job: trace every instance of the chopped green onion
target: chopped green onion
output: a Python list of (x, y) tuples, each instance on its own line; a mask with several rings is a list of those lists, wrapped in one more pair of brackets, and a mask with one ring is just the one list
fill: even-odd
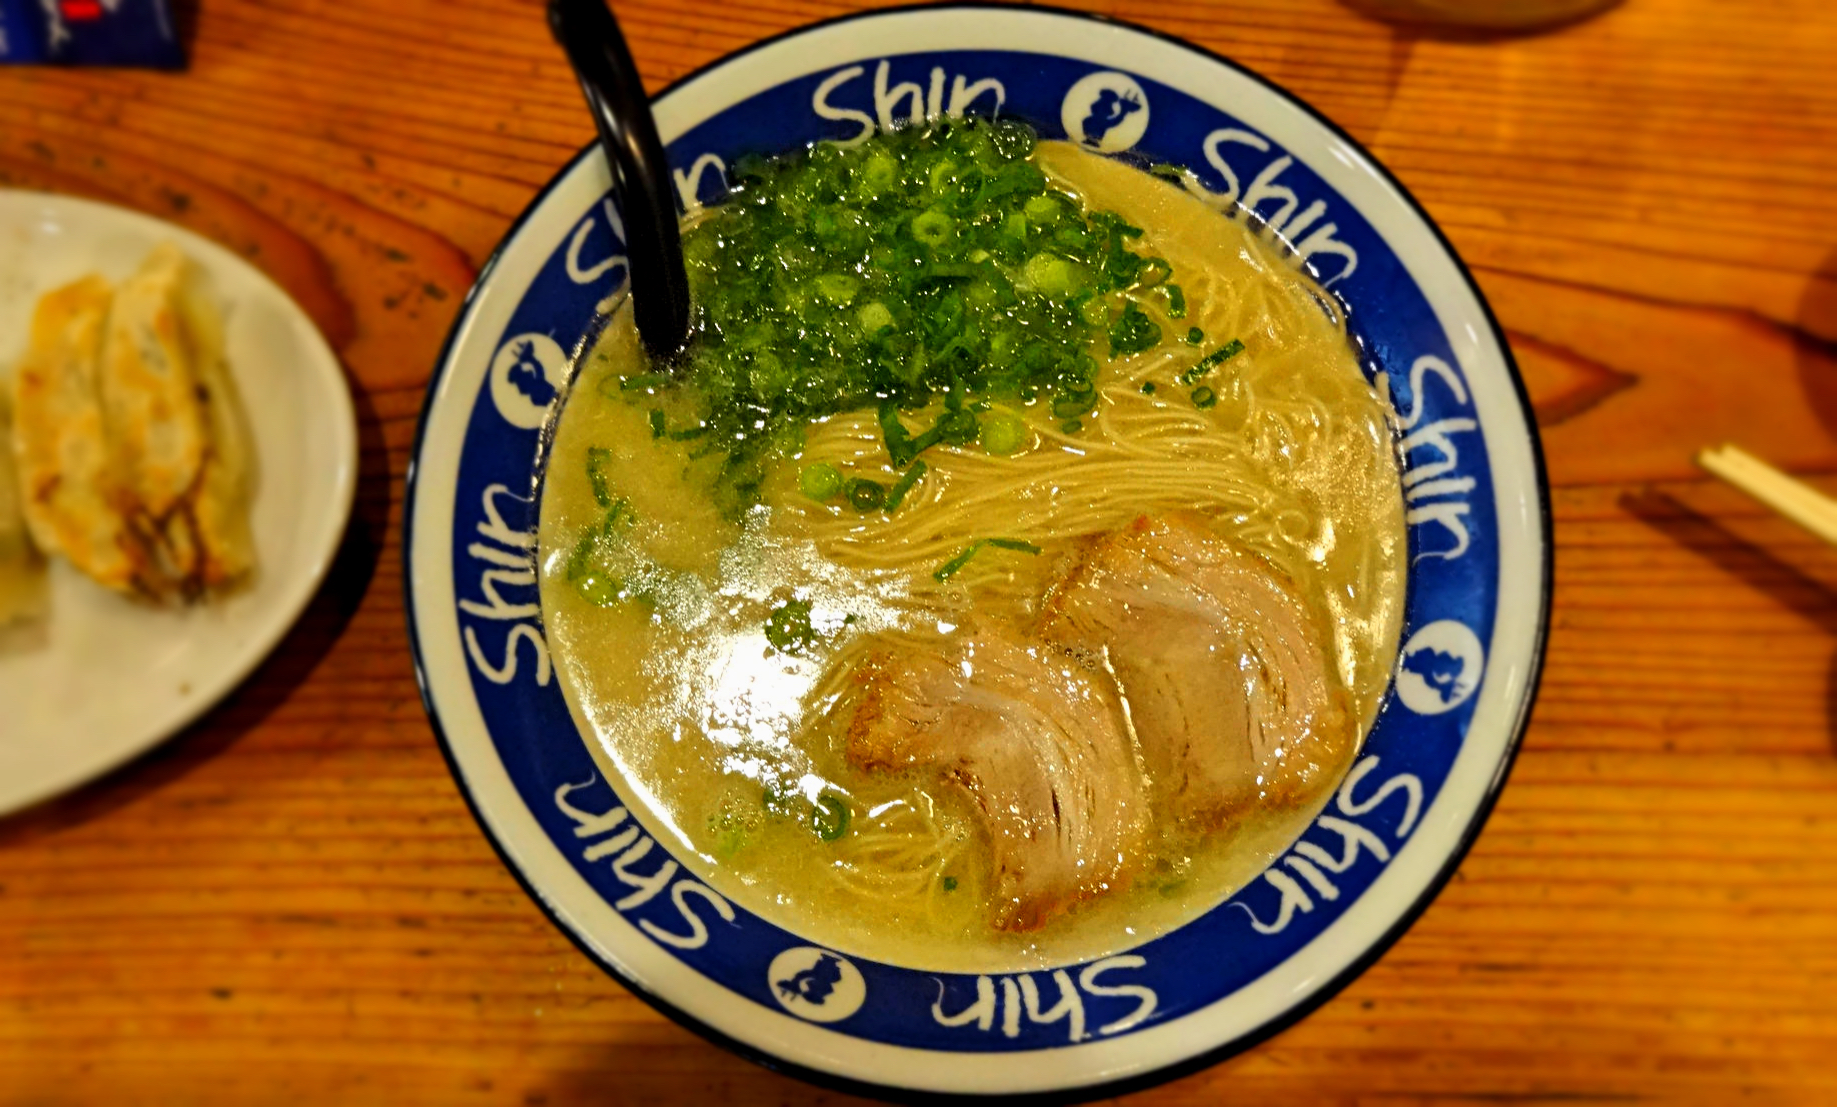
[(653, 408), (649, 412), (649, 422), (653, 439), (663, 438), (666, 433), (666, 422), (664, 412), (660, 409)]
[(1094, 327), (1102, 324), (1108, 316), (1108, 308), (1101, 298), (1093, 296), (1080, 303), (1078, 307), (1079, 316), (1086, 323)]
[(1026, 446), (1029, 436), (1027, 425), (1020, 417), (1006, 413), (996, 413), (981, 424), (981, 442), (986, 452), (996, 456), (1010, 456)]
[(587, 451), (586, 471), (595, 501), (602, 508), (610, 508), (613, 503), (604, 468), (611, 458), (611, 452), (605, 448), (591, 447)]
[(1193, 367), (1180, 375), (1180, 382), (1189, 384), (1210, 372), (1213, 368), (1236, 356), (1245, 349), (1242, 340), (1234, 339), (1223, 347), (1204, 357)]
[(1156, 384), (1152, 381), (1145, 381), (1141, 386), (1140, 390), (1143, 394), (1152, 395), (1156, 390)]
[(859, 512), (864, 513), (880, 509), (885, 505), (887, 496), (886, 487), (877, 482), (858, 478), (851, 483), (848, 490), (848, 498), (851, 506)]
[(873, 337), (894, 326), (894, 317), (890, 309), (883, 302), (873, 301), (860, 308), (857, 313), (857, 318), (863, 332)]
[(575, 582), (578, 593), (589, 602), (602, 607), (610, 606), (618, 600), (622, 588), (618, 581), (597, 571), (589, 570)]
[(1198, 346), (1203, 344), (1205, 340), (1205, 336), (1203, 330), (1196, 326), (1189, 328), (1183, 340), (1189, 345)]
[(944, 891), (948, 893), (956, 890), (959, 885), (958, 879), (953, 875), (947, 875), (942, 878), (942, 886)]
[(962, 446), (975, 442), (979, 432), (978, 422), (972, 413), (962, 410), (947, 411), (940, 416), (936, 426), (941, 440), (951, 445)]
[(898, 480), (887, 495), (884, 510), (890, 514), (898, 508), (906, 495), (928, 469), (927, 463), (919, 459)]
[(1074, 262), (1056, 254), (1041, 252), (1028, 259), (1022, 270), (1026, 282), (1042, 295), (1052, 298), (1060, 298), (1066, 296), (1083, 283)]
[(1051, 194), (1047, 194), (1032, 197), (1023, 205), (1022, 214), (1035, 225), (1050, 225), (1056, 222), (1064, 211), (1064, 207), (1061, 201)]
[(910, 226), (912, 236), (919, 241), (933, 247), (943, 245), (951, 238), (955, 228), (955, 220), (949, 215), (935, 209), (929, 209), (914, 217)]
[(1066, 421), (1061, 426), (1061, 431), (1066, 434), (1070, 435), (1079, 433), (1083, 427), (1082, 420), (1074, 418)]
[[(712, 492), (724, 511), (735, 517), (758, 500), (762, 477), (779, 457), (794, 456), (797, 434), (813, 420), (887, 403), (900, 413), (921, 411), (948, 397), (953, 410), (1070, 398), (1050, 425), (1087, 417), (1094, 401), (1083, 398), (1098, 369), (1094, 359), (1115, 324), (1119, 349), (1144, 350), (1160, 342), (1176, 297), (1177, 267), (1140, 249), (1140, 229), (1051, 186), (1032, 154), (1036, 137), (1025, 124), (969, 117), (879, 134), (847, 150), (830, 142), (777, 159), (735, 158), (729, 174), (730, 196), (684, 233), (683, 251), (697, 316), (692, 342), (667, 370), (612, 382), (609, 388), (671, 393), (658, 409), (706, 431), (694, 454), (722, 459)], [(924, 432), (887, 426), (896, 479), (932, 444), (972, 442), (978, 432), (969, 418), (946, 415)], [(1125, 291), (1155, 288), (1136, 307), (1126, 311)]]
[[(1137, 274), (1136, 285), (1143, 288), (1150, 288), (1163, 283), (1173, 274), (1171, 264), (1165, 259), (1158, 256), (1152, 256), (1141, 267)], [(1170, 300), (1179, 291), (1177, 286), (1173, 286), (1173, 292), (1169, 293)], [(1184, 314), (1184, 295), (1180, 294), (1182, 309), (1180, 314)]]
[(1200, 409), (1208, 409), (1214, 406), (1217, 401), (1216, 395), (1210, 387), (1202, 386), (1191, 392), (1192, 402)]
[(1183, 290), (1180, 285), (1169, 282), (1161, 287), (1161, 291), (1167, 302), (1167, 313), (1170, 318), (1177, 319), (1184, 318), (1187, 312), (1187, 303)]
[(981, 542), (973, 542), (948, 561), (933, 574), (936, 581), (941, 582), (952, 576), (969, 562), (982, 546)]
[(833, 795), (823, 795), (812, 808), (811, 827), (822, 841), (831, 842), (839, 840), (847, 831), (851, 817), (850, 809), (841, 799)]
[(878, 417), (883, 433), (883, 437), (890, 460), (895, 468), (903, 468), (911, 462), (922, 449), (899, 418), (897, 406), (892, 400), (881, 402), (878, 411)]
[(991, 538), (984, 540), (986, 545), (1007, 550), (1037, 555), (1043, 552), (1042, 547), (1023, 540), (1002, 538)]
[(808, 601), (790, 600), (774, 608), (768, 617), (765, 627), (765, 637), (774, 648), (792, 655), (801, 653), (816, 643), (820, 638), (811, 621), (812, 606)]
[(836, 306), (845, 305), (853, 299), (858, 291), (861, 282), (855, 277), (841, 273), (826, 273), (817, 277), (815, 282), (817, 291), (823, 299)]
[(1041, 547), (1021, 540), (1001, 538), (987, 538), (973, 542), (949, 560), (933, 574), (935, 580), (942, 583), (964, 567), (983, 547), (987, 546), (1036, 555), (1042, 552)]
[(1122, 313), (1112, 325), (1108, 333), (1111, 356), (1117, 356), (1139, 353), (1153, 347), (1161, 341), (1163, 329), (1132, 301), (1125, 303)]
[(839, 493), (843, 486), (843, 476), (835, 466), (828, 463), (819, 462), (805, 466), (799, 477), (799, 489), (806, 497), (820, 502), (829, 500)]

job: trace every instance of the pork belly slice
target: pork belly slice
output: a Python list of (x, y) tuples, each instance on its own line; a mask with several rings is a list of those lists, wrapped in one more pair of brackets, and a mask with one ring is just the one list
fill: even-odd
[(1290, 585), (1262, 560), (1237, 549), (1192, 517), (1139, 518), (1132, 526), (1099, 540), (1047, 603), (1040, 631), (1046, 640), (1102, 658), (1118, 679), (1152, 785), (1157, 808), (1188, 824), (1214, 830), (1251, 805), (1304, 803), (1335, 777), (1357, 742), (1352, 722), (1330, 674), (1325, 637)]
[(1076, 903), (1125, 885), (1141, 862), (1149, 824), (1142, 776), (1115, 696), (1072, 659), (1038, 643), (1026, 643), (1005, 631), (986, 628), (963, 633), (943, 651), (906, 648), (879, 652), (861, 667), (862, 694), (847, 736), (848, 758), (867, 771), (927, 770), (967, 795), (993, 846), (994, 926), (1009, 931), (1032, 930)]

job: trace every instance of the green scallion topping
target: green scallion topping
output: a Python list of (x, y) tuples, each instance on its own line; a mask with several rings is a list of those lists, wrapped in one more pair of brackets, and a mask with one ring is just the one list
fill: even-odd
[(927, 463), (919, 459), (895, 483), (886, 498), (884, 509), (889, 514), (897, 510), (907, 494), (928, 469)]
[(1209, 409), (1217, 404), (1217, 397), (1212, 388), (1202, 385), (1191, 393), (1191, 400), (1198, 409)]
[(847, 804), (837, 796), (827, 794), (820, 797), (812, 809), (811, 828), (822, 841), (833, 842), (842, 838), (847, 832), (852, 815)]
[(944, 246), (951, 238), (957, 222), (949, 215), (934, 208), (920, 213), (911, 220), (911, 229), (912, 237), (925, 244), (934, 247)]
[(810, 602), (792, 599), (774, 608), (768, 617), (765, 627), (766, 640), (776, 649), (789, 654), (800, 654), (818, 642), (820, 637), (814, 628), (811, 620), (812, 608)]
[(1189, 345), (1198, 346), (1203, 345), (1205, 339), (1205, 335), (1202, 329), (1196, 326), (1189, 328), (1184, 337), (1184, 341)]
[(887, 404), (895, 414), (883, 423), (895, 469), (905, 470), (928, 445), (976, 442), (975, 417), (947, 413), (931, 430), (895, 430), (899, 412), (926, 410), (942, 398), (971, 413), (979, 402), (1060, 404), (1059, 421), (1080, 418), (1093, 408), (1099, 344), (1137, 353), (1162, 342), (1162, 325), (1136, 305), (1111, 319), (1114, 295), (1147, 288), (1172, 302), (1175, 271), (1165, 260), (1136, 252), (1141, 229), (1053, 188), (1033, 159), (1036, 136), (1024, 124), (971, 117), (882, 134), (849, 149), (825, 142), (790, 157), (735, 159), (728, 198), (683, 235), (694, 313), (690, 343), (674, 361), (615, 382), (623, 395), (674, 393), (659, 410), (683, 412), (706, 440), (696, 454), (724, 456), (714, 492), (730, 515), (757, 501), (768, 468), (812, 419)]
[(649, 422), (653, 439), (663, 438), (667, 432), (665, 413), (660, 409), (653, 408), (649, 412)]
[(1152, 348), (1160, 343), (1163, 329), (1155, 322), (1133, 301), (1128, 301), (1120, 315), (1110, 328), (1108, 334), (1111, 356), (1118, 356), (1138, 353)]
[(1041, 547), (1023, 540), (1002, 538), (992, 538), (984, 540), (985, 545), (997, 548), (1037, 555), (1043, 552)]
[(948, 579), (964, 567), (984, 546), (1036, 555), (1042, 553), (1042, 548), (1024, 540), (1001, 538), (987, 538), (973, 542), (949, 560), (933, 574), (936, 581), (942, 582)]
[(805, 466), (799, 476), (800, 491), (808, 498), (821, 502), (831, 499), (842, 491), (844, 479), (839, 470), (831, 464), (819, 462)]
[(1029, 434), (1026, 422), (1017, 416), (1003, 412), (998, 412), (982, 422), (980, 430), (982, 445), (987, 453), (997, 456), (1008, 456), (1020, 451), (1027, 443)]
[(858, 512), (866, 513), (883, 508), (887, 500), (887, 488), (878, 482), (859, 477), (849, 485), (847, 494), (850, 505)]
[(1241, 340), (1233, 339), (1224, 346), (1201, 359), (1195, 366), (1180, 375), (1181, 383), (1190, 384), (1212, 371), (1213, 369), (1241, 353), (1246, 348)]
[(613, 504), (605, 469), (611, 458), (611, 452), (605, 448), (591, 447), (587, 450), (586, 471), (594, 499), (601, 509), (610, 509)]

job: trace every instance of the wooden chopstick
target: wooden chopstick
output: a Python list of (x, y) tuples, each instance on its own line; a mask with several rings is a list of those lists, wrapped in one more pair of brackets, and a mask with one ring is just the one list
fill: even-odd
[(1837, 503), (1808, 485), (1792, 477), (1732, 444), (1725, 444), (1721, 447), (1700, 451), (1696, 460), (1702, 468), (1745, 492), (1830, 543), (1837, 544)]

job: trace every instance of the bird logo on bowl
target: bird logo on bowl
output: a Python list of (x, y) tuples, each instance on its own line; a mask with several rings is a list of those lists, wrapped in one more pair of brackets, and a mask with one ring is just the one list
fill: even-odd
[(1150, 115), (1147, 98), (1139, 83), (1124, 73), (1100, 70), (1077, 81), (1068, 91), (1061, 107), (1061, 122), (1068, 136), (1085, 147), (1103, 153), (1115, 153), (1133, 148), (1146, 133)]
[(1400, 663), (1396, 678), (1396, 692), (1403, 704), (1417, 714), (1434, 715), (1445, 713), (1465, 703), (1479, 685), (1484, 666), (1483, 648), (1476, 635), (1464, 624), (1451, 620), (1441, 620), (1422, 627), (1413, 634), (1400, 652)]
[(824, 1023), (840, 1021), (855, 1013), (865, 1000), (866, 986), (860, 971), (847, 959), (838, 954), (813, 947), (797, 947), (782, 952), (771, 962), (767, 975), (772, 985), (774, 996), (786, 1010), (803, 1019)]
[(494, 403), (502, 417), (513, 426), (527, 430), (539, 428), (546, 417), (548, 408), (567, 379), (568, 357), (553, 338), (540, 332), (517, 335), (502, 344), (491, 368), (491, 392)]

